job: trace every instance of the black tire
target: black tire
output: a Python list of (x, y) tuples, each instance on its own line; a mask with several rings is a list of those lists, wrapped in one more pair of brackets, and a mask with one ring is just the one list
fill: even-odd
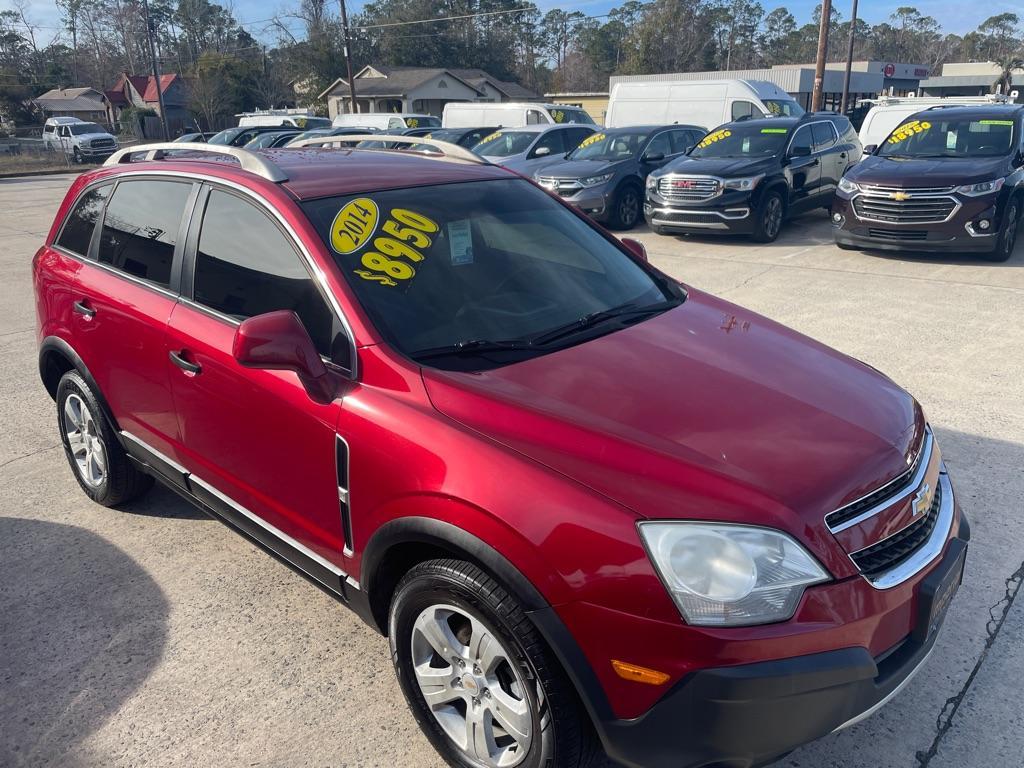
[(614, 195), (609, 216), (609, 227), (618, 230), (629, 230), (636, 226), (642, 217), (643, 198), (641, 189), (633, 183), (627, 183), (618, 189)]
[(764, 196), (755, 214), (755, 226), (751, 237), (755, 242), (766, 243), (775, 241), (780, 233), (786, 212), (782, 194), (777, 190), (769, 190)]
[(73, 159), (76, 164), (83, 164), (84, 160), (79, 148), (74, 146), (73, 151)]
[[(506, 677), (514, 660), (524, 694), (517, 697), (529, 704), (530, 740), (525, 756), (520, 758), (515, 768), (581, 768), (591, 763), (598, 752), (592, 728), (570, 682), (515, 598), (478, 567), (463, 561), (448, 559), (423, 562), (410, 570), (397, 586), (389, 614), (389, 639), (395, 671), (408, 703), (421, 729), (449, 765), (465, 768), (479, 768), (484, 764), (454, 742), (428, 705), (416, 677), (414, 661), (414, 632), (422, 615), (438, 605), (455, 608), (459, 613), (452, 615), (454, 640), (470, 646), (469, 632), (475, 631), (464, 620), (466, 615), (498, 640), (500, 650), (509, 654)], [(453, 661), (461, 656), (453, 650), (451, 660), (431, 657), (430, 668), (448, 667), (456, 677), (462, 672)], [(456, 682), (452, 687), (479, 692), (479, 679), (468, 673), (469, 683)], [(454, 702), (465, 711), (474, 704)], [(490, 702), (492, 693), (485, 687), (482, 694)]]
[[(77, 371), (73, 370), (64, 374), (58, 385), (56, 396), (58, 427), (65, 453), (74, 475), (80, 486), (89, 498), (101, 505), (112, 507), (131, 501), (145, 494), (153, 486), (153, 478), (139, 471), (131, 463), (116, 437), (98, 401), (89, 386)], [(71, 444), (71, 432), (75, 425), (71, 414), (79, 403), (85, 407), (90, 427), (80, 430), (91, 443), (93, 455), (100, 454), (104, 469), (102, 473), (97, 472), (98, 482), (92, 481), (86, 476), (91, 472), (81, 467)], [(91, 466), (98, 467), (98, 463), (94, 461)]]
[(1003, 222), (997, 237), (996, 248), (986, 256), (987, 260), (999, 263), (1006, 262), (1012, 257), (1021, 222), (1021, 198), (1014, 197), (1008, 203), (1003, 215)]

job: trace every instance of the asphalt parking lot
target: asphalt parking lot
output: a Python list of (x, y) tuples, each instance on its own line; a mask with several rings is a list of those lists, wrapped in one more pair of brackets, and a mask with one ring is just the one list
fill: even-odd
[[(30, 267), (71, 176), (0, 180), (0, 436), (0, 597), (0, 766), (441, 766), (408, 714), (391, 669), (386, 642), (324, 593), (166, 490), (157, 490), (125, 512), (96, 507), (79, 491), (59, 445), (54, 408), (38, 380)], [(1024, 245), (1006, 265), (937, 257), (899, 257), (841, 251), (833, 247), (827, 217), (822, 211), (792, 222), (775, 244), (758, 246), (743, 240), (661, 237), (638, 229), (655, 265), (691, 284), (768, 315), (886, 372), (923, 402), (974, 530), (965, 579), (929, 663), (892, 704), (863, 723), (791, 753), (779, 766), (808, 768), (1017, 767), (1024, 765), (1024, 713), (1019, 700), (1024, 659), (1024, 600), (1015, 600), (1024, 567)]]

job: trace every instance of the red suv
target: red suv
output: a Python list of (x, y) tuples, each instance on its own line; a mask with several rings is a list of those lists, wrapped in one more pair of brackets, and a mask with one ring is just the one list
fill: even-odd
[(754, 766), (866, 716), (893, 697), (925, 660), (962, 575), (969, 532), (926, 418), (913, 398), (881, 373), (760, 316), (679, 283), (649, 265), (638, 242), (621, 242), (530, 181), (440, 142), (435, 152), (302, 147), (259, 152), (197, 144), (185, 158), (150, 148), (138, 163), (125, 152), (74, 182), (34, 263), (42, 381), (54, 400), (68, 461), (87, 496), (112, 507), (136, 498), (158, 479), (329, 590), (390, 640), (396, 672), (417, 721), (445, 759), (457, 766), (578, 766), (600, 752), (633, 766)]

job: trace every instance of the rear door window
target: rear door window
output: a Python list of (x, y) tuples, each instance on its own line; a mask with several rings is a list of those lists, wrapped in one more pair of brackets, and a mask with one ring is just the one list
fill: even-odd
[(89, 255), (89, 247), (96, 223), (113, 186), (108, 184), (88, 190), (79, 200), (65, 221), (56, 242), (57, 245), (71, 252), (84, 257)]
[(187, 182), (142, 179), (121, 181), (117, 184), (104, 215), (97, 256), (99, 261), (127, 274), (165, 288), (169, 288), (173, 261), (183, 215), (194, 185)]
[(811, 125), (814, 142), (814, 151), (817, 152), (825, 150), (834, 145), (837, 139), (836, 133), (833, 125), (829, 122), (818, 122)]

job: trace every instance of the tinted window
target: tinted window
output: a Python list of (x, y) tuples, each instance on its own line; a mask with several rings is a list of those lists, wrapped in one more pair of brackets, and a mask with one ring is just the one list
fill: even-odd
[(663, 132), (656, 135), (647, 146), (645, 150), (645, 154), (650, 155), (668, 155), (672, 154), (671, 140), (669, 132)]
[(586, 138), (594, 133), (593, 128), (572, 128), (565, 131), (566, 141), (566, 150), (568, 151), (576, 148)]
[(98, 260), (129, 274), (164, 287), (169, 287), (172, 263), (182, 217), (192, 188), (190, 183), (150, 180), (130, 180), (118, 183), (108, 205), (103, 223), (98, 252)]
[(544, 154), (540, 151), (544, 148), (548, 150), (547, 154), (551, 156), (560, 155), (566, 152), (564, 145), (565, 131), (557, 130), (544, 134), (537, 142), (531, 154), (535, 157)]
[(754, 106), (750, 101), (736, 101), (732, 103), (731, 115), (731, 119), (735, 120), (755, 114), (760, 116), (761, 111)]
[(319, 352), (341, 365), (348, 365), (348, 343), (339, 323), (320, 293), (291, 243), (277, 226), (258, 208), (234, 195), (214, 189), (207, 200), (196, 256), (193, 284), (193, 300), (238, 320), (277, 310), (292, 310), (299, 316)]
[(810, 126), (804, 126), (797, 131), (790, 146), (790, 153), (793, 154), (794, 150), (799, 147), (806, 147), (813, 150), (813, 138)]
[(674, 130), (669, 133), (672, 149), (671, 154), (679, 154), (686, 151), (689, 147), (693, 146), (700, 137), (694, 135), (695, 132), (688, 130)]
[(57, 244), (70, 251), (83, 256), (88, 255), (89, 246), (96, 222), (111, 189), (111, 185), (107, 185), (90, 190), (84, 194), (67, 218), (57, 240)]
[(830, 122), (821, 122), (815, 123), (811, 126), (813, 135), (815, 151), (821, 151), (830, 147), (836, 142), (836, 134), (834, 128)]

